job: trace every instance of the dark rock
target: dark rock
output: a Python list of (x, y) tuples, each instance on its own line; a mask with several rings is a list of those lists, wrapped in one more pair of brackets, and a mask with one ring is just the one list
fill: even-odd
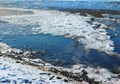
[(91, 21), (95, 21), (95, 18), (90, 18)]
[(58, 79), (63, 79), (60, 77), (55, 77)]
[(119, 73), (118, 78), (120, 78), (120, 74)]
[(87, 75), (88, 74), (87, 71), (83, 70), (82, 71), (82, 75)]
[(64, 82), (68, 82), (68, 80), (66, 79), (64, 79)]
[(16, 61), (16, 63), (20, 63), (20, 61)]
[(10, 83), (10, 80), (8, 79), (4, 79), (6, 80), (1, 80), (0, 82), (3, 83)]
[(48, 80), (52, 80), (55, 76), (53, 76)]
[(112, 78), (108, 78), (109, 82), (111, 79)]
[(17, 57), (16, 58), (16, 59), (21, 60), (23, 59), (19, 56)]
[(21, 82), (25, 83), (29, 83), (29, 80), (25, 79)]
[(120, 74), (120, 67), (116, 67), (111, 71), (116, 74)]
[(85, 21), (88, 23), (92, 25), (92, 21)]
[(39, 75), (52, 75), (49, 73), (39, 73)]
[(0, 20), (0, 23), (8, 23), (8, 22)]

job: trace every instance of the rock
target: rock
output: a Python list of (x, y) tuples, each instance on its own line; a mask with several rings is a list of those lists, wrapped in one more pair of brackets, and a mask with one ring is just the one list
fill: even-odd
[(120, 74), (120, 67), (116, 67), (111, 71), (116, 74)]
[(55, 77), (58, 79), (63, 79), (60, 77)]
[(29, 83), (29, 80), (25, 79), (21, 81), (23, 82), (21, 83)]
[(20, 61), (16, 61), (16, 63), (20, 63)]
[(95, 18), (90, 18), (90, 21), (95, 21)]
[(87, 71), (83, 70), (82, 71), (82, 75), (87, 75), (88, 74)]
[(10, 83), (10, 80), (8, 79), (4, 79), (6, 80), (1, 80), (0, 83), (7, 83), (5, 84)]
[(52, 80), (55, 76), (53, 76), (48, 80)]
[(68, 80), (66, 79), (64, 79), (64, 82), (68, 82)]

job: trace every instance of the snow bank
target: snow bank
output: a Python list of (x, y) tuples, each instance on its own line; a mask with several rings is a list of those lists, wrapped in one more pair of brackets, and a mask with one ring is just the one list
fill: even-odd
[(103, 84), (119, 84), (120, 82), (119, 78), (117, 77), (118, 76), (112, 73), (108, 70), (104, 68), (100, 67), (93, 68), (93, 67), (80, 64), (76, 65), (73, 65), (70, 71), (74, 72), (72, 73), (78, 73), (76, 74), (81, 73), (82, 69), (83, 70), (87, 71), (88, 75), (88, 77), (95, 79), (97, 81), (102, 81)]
[[(59, 35), (74, 39), (85, 44), (85, 48), (88, 49), (95, 49), (101, 51), (102, 51), (109, 54), (113, 53), (114, 48), (114, 44), (110, 39), (110, 37), (107, 33), (105, 29), (105, 25), (96, 22), (92, 22), (92, 24), (89, 24), (88, 21), (91, 22), (91, 17), (87, 17), (81, 16), (77, 14), (72, 14), (65, 12), (56, 11), (50, 10), (33, 10), (34, 12), (34, 14), (28, 15), (18, 15), (8, 16), (0, 17), (0, 20), (8, 22), (14, 24), (22, 25), (23, 26), (32, 25), (35, 27), (32, 28), (30, 29), (33, 34), (37, 34), (42, 33), (46, 34)], [(97, 27), (97, 25), (102, 25), (99, 27)], [(34, 26), (34, 25), (37, 25), (37, 27)]]
[(0, 57), (0, 84), (7, 84), (5, 83), (10, 84), (17, 84), (15, 83), (20, 84), (32, 84), (30, 83), (35, 84), (73, 84), (69, 82), (69, 83), (64, 82), (64, 79), (57, 79), (57, 75), (54, 75), (49, 72), (45, 71), (47, 72), (38, 69), (35, 67), (27, 65), (24, 65), (20, 63), (16, 63), (16, 61), (12, 59), (8, 58)]

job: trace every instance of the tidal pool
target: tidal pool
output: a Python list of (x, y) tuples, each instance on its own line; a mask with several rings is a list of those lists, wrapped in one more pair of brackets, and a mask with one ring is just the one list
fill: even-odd
[(38, 35), (25, 35), (27, 36), (21, 35), (15, 35), (3, 39), (2, 42), (6, 43), (12, 47), (14, 48), (18, 48), (24, 50), (26, 50), (45, 51), (45, 54), (43, 55), (38, 54), (40, 53), (36, 53), (34, 59), (36, 58), (39, 59), (39, 58), (43, 60), (53, 64), (54, 65), (68, 67), (74, 64), (83, 63), (85, 63), (91, 65), (95, 65), (110, 69), (114, 68), (115, 67), (120, 66), (120, 59), (118, 59), (114, 56), (110, 56), (104, 53), (100, 52), (96, 50), (85, 50), (84, 45), (73, 40), (68, 38), (65, 38), (61, 36), (57, 36), (41, 34), (36, 34)]

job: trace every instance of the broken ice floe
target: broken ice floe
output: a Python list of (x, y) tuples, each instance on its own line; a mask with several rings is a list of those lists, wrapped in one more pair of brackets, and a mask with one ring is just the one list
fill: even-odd
[[(107, 33), (105, 29), (105, 25), (99, 23), (97, 22), (93, 22), (92, 24), (88, 24), (87, 20), (88, 21), (90, 21), (90, 17), (81, 16), (77, 14), (72, 14), (65, 12), (56, 11), (50, 10), (33, 10), (34, 12), (34, 14), (26, 15), (17, 15), (0, 17), (0, 20), (3, 21), (10, 22), (8, 23), (15, 24), (24, 26), (33, 25), (33, 26), (37, 25), (37, 27), (33, 27), (29, 29), (31, 30), (30, 32), (34, 34), (44, 33), (44, 34), (61, 35), (70, 38), (74, 39), (84, 44), (86, 49), (95, 49), (99, 51), (102, 51), (108, 54), (112, 54), (114, 49), (114, 44), (110, 38), (110, 37)], [(95, 25), (99, 25), (100, 24), (100, 26), (98, 27)], [(76, 38), (77, 36), (77, 40)]]

